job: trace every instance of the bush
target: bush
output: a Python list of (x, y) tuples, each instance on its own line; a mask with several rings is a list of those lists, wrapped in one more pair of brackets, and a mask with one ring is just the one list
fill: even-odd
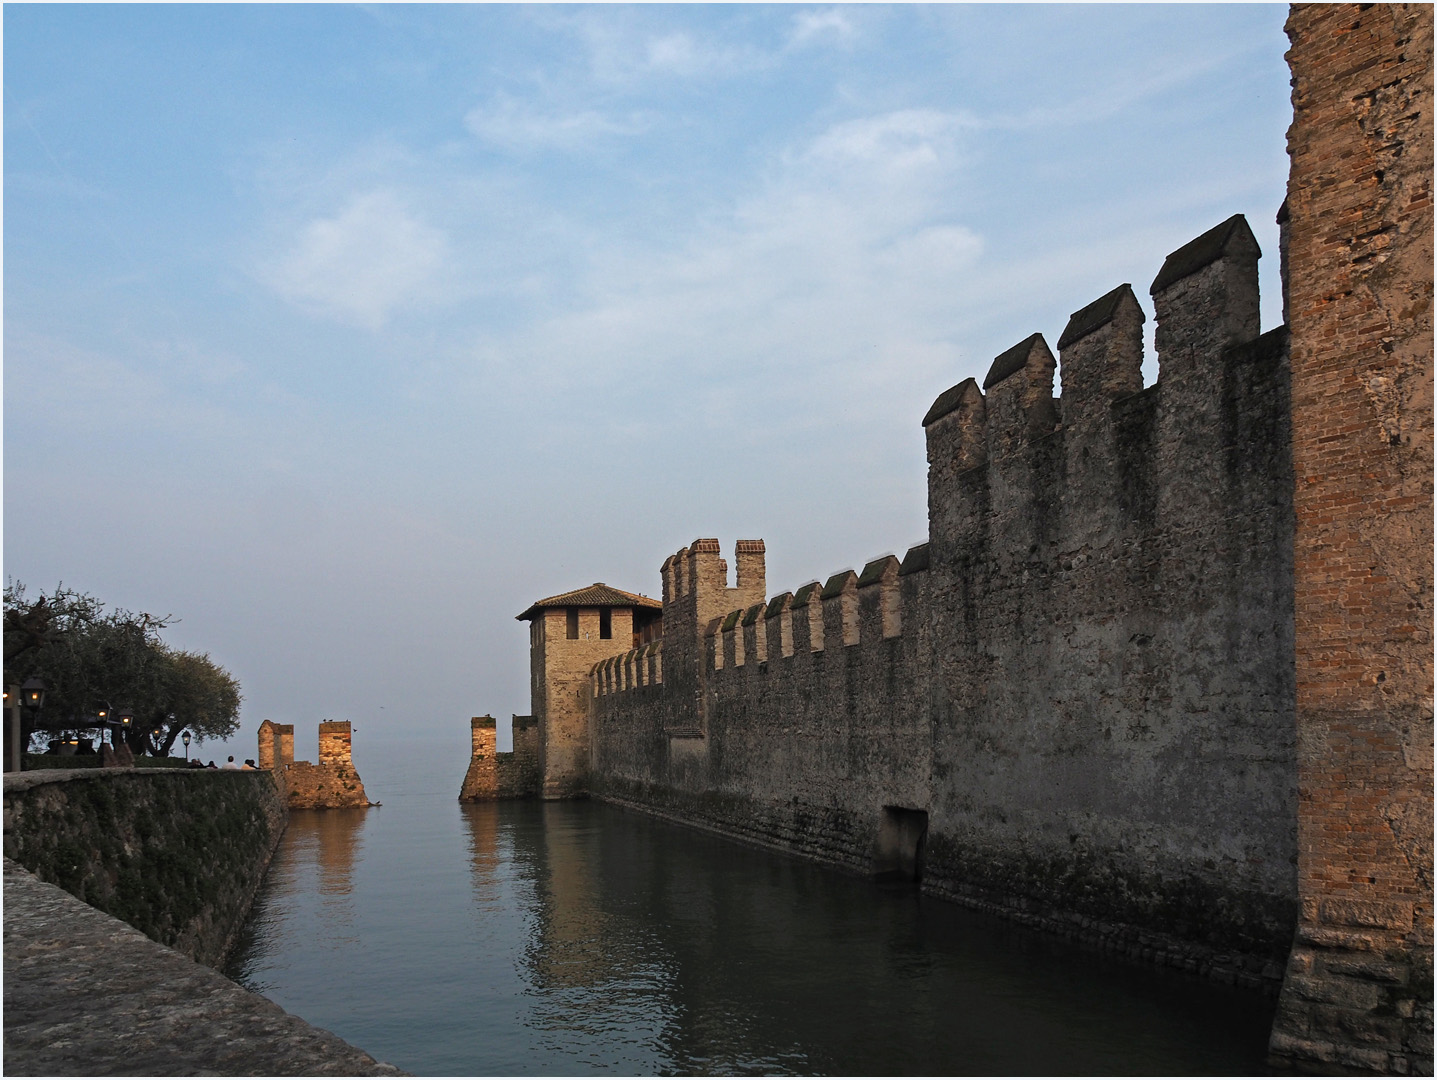
[[(100, 754), (86, 755), (72, 755), (32, 754), (26, 753), (24, 757), (24, 767), (26, 771), (39, 770), (94, 768), (100, 767), (101, 759)], [(134, 763), (137, 768), (186, 768), (186, 761), (182, 758), (156, 758), (145, 756), (135, 756)]]

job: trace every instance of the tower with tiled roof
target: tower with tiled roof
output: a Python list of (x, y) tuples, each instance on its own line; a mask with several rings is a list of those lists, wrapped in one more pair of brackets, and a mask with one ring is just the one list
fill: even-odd
[(541, 790), (545, 798), (569, 798), (585, 792), (590, 756), (589, 708), (590, 672), (595, 663), (659, 637), (662, 631), (662, 604), (657, 600), (613, 588), (603, 583), (595, 584), (537, 601), (515, 618), (530, 623), (531, 711), (539, 726)]

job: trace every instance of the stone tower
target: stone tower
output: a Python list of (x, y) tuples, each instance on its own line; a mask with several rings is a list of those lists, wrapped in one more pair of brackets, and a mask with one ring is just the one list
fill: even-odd
[(1299, 921), (1271, 1042), (1275, 1064), (1307, 1070), (1431, 1074), (1433, 1063), (1433, 56), (1434, 22), (1431, 4), (1294, 5), (1288, 20), (1294, 115), (1288, 138), (1292, 167), (1284, 213), (1296, 484), (1295, 581)]
[(531, 712), (538, 724), (541, 792), (545, 799), (574, 797), (585, 793), (590, 756), (589, 710), (590, 672), (595, 663), (659, 637), (662, 629), (662, 606), (659, 601), (597, 584), (537, 601), (515, 618), (530, 623)]
[(747, 608), (764, 602), (766, 589), (765, 549), (764, 540), (737, 540), (735, 547), (735, 587), (727, 586), (728, 566), (717, 538), (699, 538), (664, 561), (661, 570), (663, 584), (665, 727), (670, 733), (703, 733), (706, 728), (706, 692), (703, 652), (705, 636), (710, 626), (737, 608)]

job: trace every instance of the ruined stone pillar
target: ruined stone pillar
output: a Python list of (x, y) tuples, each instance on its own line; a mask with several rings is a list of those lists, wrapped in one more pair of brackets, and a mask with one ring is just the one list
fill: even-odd
[(257, 767), (263, 770), (274, 770), (276, 762), (277, 740), (277, 732), (276, 727), (271, 720), (265, 718), (258, 730)]
[(324, 765), (338, 765), (349, 766), (351, 762), (351, 725), (349, 721), (336, 722), (329, 721), (320, 723), (318, 733), (319, 764)]
[(496, 764), (497, 744), (496, 718), (486, 715), (471, 718), (471, 760), (459, 794), (459, 801), (475, 801), (493, 799), (498, 796), (498, 781)]

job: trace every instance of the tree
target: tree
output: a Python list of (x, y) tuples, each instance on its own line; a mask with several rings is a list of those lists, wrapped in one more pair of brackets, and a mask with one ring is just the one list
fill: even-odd
[(238, 682), (224, 669), (213, 662), (207, 654), (173, 650), (161, 645), (161, 654), (158, 658), (158, 690), (154, 705), (144, 713), (148, 726), (133, 734), (144, 739), (143, 749), (158, 756), (167, 756), (181, 731), (188, 730), (200, 738), (223, 739), (234, 733), (238, 726), (239, 705), (242, 699)]
[(106, 612), (100, 600), (59, 584), (49, 597), (28, 601), (23, 583), (9, 582), (4, 593), (5, 678), (12, 684), (38, 675), (48, 686), (41, 717), (24, 716), (23, 746), (35, 729), (93, 732), (99, 727), (97, 711), (102, 705), (135, 710), (136, 722), (124, 736), (132, 751), (166, 755), (181, 731), (187, 727), (202, 738), (223, 738), (236, 731), (241, 697), (237, 681), (206, 654), (175, 650), (161, 641), (160, 632), (174, 619), (118, 609)]

